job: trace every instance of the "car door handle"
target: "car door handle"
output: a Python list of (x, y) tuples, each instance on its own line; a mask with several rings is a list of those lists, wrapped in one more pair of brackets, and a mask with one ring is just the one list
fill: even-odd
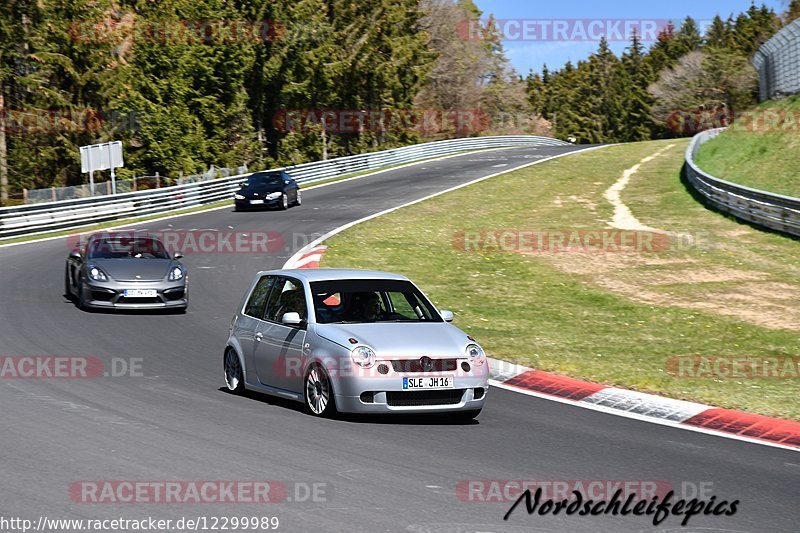
[(255, 335), (255, 339), (256, 341), (260, 341), (263, 339), (263, 335), (261, 332), (257, 332)]

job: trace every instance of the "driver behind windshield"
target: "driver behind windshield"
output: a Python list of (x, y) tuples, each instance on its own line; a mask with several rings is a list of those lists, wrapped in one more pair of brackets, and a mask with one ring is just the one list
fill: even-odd
[(277, 185), (282, 183), (282, 179), (280, 174), (254, 174), (248, 178), (247, 183), (248, 186), (266, 185)]
[(381, 303), (378, 294), (374, 292), (368, 292), (366, 293), (355, 293), (350, 308), (350, 320), (366, 322), (373, 322), (379, 319), (381, 312)]
[(89, 258), (94, 259), (112, 259), (135, 258), (167, 259), (168, 255), (162, 244), (158, 241), (153, 239), (145, 238), (126, 239), (121, 238), (119, 239), (104, 239), (93, 242), (89, 254)]

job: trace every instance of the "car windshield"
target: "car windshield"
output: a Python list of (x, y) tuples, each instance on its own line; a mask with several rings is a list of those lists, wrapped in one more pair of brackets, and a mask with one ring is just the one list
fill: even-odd
[(323, 324), (342, 323), (407, 322), (443, 322), (433, 306), (413, 284), (404, 280), (360, 279), (358, 280), (334, 280), (314, 282), (310, 284), (313, 297), (316, 321)]
[(283, 182), (283, 177), (279, 174), (254, 174), (249, 177), (246, 184), (247, 186), (266, 185), (281, 185)]
[(89, 259), (125, 259), (129, 258), (148, 259), (169, 259), (169, 255), (163, 245), (159, 240), (152, 238), (144, 238), (140, 237), (132, 238), (115, 238), (111, 237), (96, 240), (91, 243), (88, 255)]

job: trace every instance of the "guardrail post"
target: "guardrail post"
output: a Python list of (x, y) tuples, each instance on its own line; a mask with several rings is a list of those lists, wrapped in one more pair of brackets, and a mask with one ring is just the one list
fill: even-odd
[(51, 197), (53, 202), (57, 201), (57, 197), (55, 187), (51, 187)]
[(155, 174), (156, 180), (156, 188), (160, 188), (160, 176), (158, 171), (157, 170)]
[(27, 188), (23, 188), (23, 203), (26, 204), (28, 203), (28, 190)]
[(132, 189), (134, 192), (138, 190), (137, 185), (137, 178), (134, 176), (132, 180)]

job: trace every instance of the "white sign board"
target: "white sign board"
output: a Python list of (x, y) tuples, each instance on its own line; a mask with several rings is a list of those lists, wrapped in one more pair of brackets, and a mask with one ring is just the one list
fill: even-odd
[(80, 147), (82, 173), (86, 173), (123, 167), (122, 143), (119, 141)]

